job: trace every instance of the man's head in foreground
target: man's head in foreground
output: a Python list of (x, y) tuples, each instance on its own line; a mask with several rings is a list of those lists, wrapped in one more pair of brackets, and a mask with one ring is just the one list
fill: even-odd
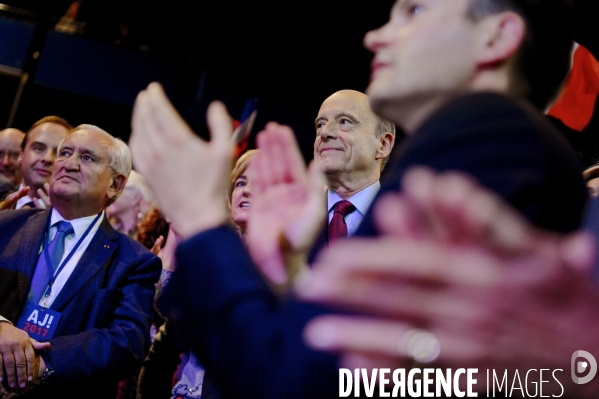
[(131, 170), (131, 158), (129, 150), (126, 144), (98, 127), (91, 125), (80, 125), (60, 144), (50, 183), (50, 197), (52, 205), (68, 220), (92, 215), (101, 211), (107, 206), (114, 202), (124, 189), (127, 178)]
[(12, 128), (8, 128), (0, 131), (0, 173), (16, 186), (21, 183), (21, 171), (18, 162), (21, 146), (25, 133), (18, 129)]
[(328, 97), (322, 104), (315, 121), (316, 137), (314, 144), (314, 158), (319, 164), (326, 177), (329, 187), (335, 191), (344, 191), (357, 192), (379, 180), (381, 171), (387, 161), (395, 140), (395, 127), (392, 123), (378, 117), (370, 108), (368, 96), (360, 92), (351, 90), (341, 90)]
[(417, 3), (406, 0), (397, 0), (392, 8), (389, 23), (368, 33), (364, 40), (365, 45), (373, 54), (371, 82), (367, 90), (373, 110), (401, 126), (409, 133), (413, 132), (429, 115), (451, 98), (464, 93), (479, 91), (493, 91), (528, 98), (538, 109), (543, 109), (553, 100), (569, 70), (573, 39), (571, 11), (565, 0), (423, 0)]

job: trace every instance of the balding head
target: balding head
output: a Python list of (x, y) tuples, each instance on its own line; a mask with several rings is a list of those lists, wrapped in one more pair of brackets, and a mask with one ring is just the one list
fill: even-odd
[(338, 187), (349, 192), (356, 192), (370, 185), (378, 180), (384, 163), (388, 157), (393, 146), (395, 132), (394, 125), (378, 117), (370, 108), (368, 96), (363, 93), (352, 90), (341, 90), (328, 97), (322, 104), (315, 122), (317, 136), (314, 145), (314, 157), (327, 177), (329, 187), (336, 191)]
[(16, 185), (21, 184), (21, 171), (18, 163), (18, 159), (22, 142), (26, 134), (17, 128), (8, 128), (0, 131), (0, 173), (8, 179), (12, 183)]

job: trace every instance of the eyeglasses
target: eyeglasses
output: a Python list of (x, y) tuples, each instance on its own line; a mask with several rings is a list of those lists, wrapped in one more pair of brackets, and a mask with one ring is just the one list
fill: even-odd
[(15, 161), (15, 163), (18, 159), (20, 152), (0, 150), (0, 160), (2, 160), (7, 156), (11, 161)]

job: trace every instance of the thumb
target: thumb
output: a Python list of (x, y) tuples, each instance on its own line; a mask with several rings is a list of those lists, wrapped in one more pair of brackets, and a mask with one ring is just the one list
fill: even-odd
[(35, 350), (39, 351), (42, 350), (46, 350), (51, 348), (51, 346), (50, 342), (39, 342), (36, 340), (32, 338), (31, 337), (31, 342), (34, 349)]
[(225, 106), (221, 101), (214, 101), (210, 103), (207, 112), (207, 123), (211, 137), (211, 142), (218, 154), (224, 154), (222, 153), (232, 154), (232, 146), (230, 139), (233, 132), (233, 122), (231, 116), (229, 115)]

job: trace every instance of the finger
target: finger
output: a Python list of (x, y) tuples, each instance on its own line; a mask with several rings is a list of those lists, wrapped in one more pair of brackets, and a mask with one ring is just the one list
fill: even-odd
[(284, 161), (285, 167), (286, 181), (305, 181), (306, 177), (306, 168), (305, 163), (300, 151), (295, 135), (290, 127), (286, 126), (280, 126), (279, 141), (283, 153), (278, 156)]
[(304, 209), (296, 222), (288, 225), (285, 231), (285, 235), (292, 248), (299, 250), (309, 249), (315, 241), (322, 227), (326, 217), (326, 207), (322, 205), (326, 204), (326, 184), (324, 176), (316, 162), (312, 162), (309, 167), (308, 197)]
[(156, 255), (160, 252), (162, 244), (164, 240), (164, 238), (161, 234), (156, 240), (151, 250), (152, 253)]
[(267, 124), (266, 128), (258, 138), (258, 147), (260, 150), (260, 159), (259, 164), (256, 170), (260, 178), (261, 189), (266, 190), (279, 182), (280, 178), (278, 177), (276, 168), (281, 167), (274, 164), (278, 161), (276, 151), (276, 134), (272, 127), (277, 125), (272, 122)]
[(182, 118), (165, 93), (160, 83), (154, 81), (148, 85), (147, 92), (148, 93), (147, 102), (150, 114), (148, 119), (155, 123), (158, 130), (162, 132), (169, 132), (168, 138), (175, 140), (187, 134), (184, 133), (192, 134), (187, 124)]
[(47, 350), (51, 349), (51, 343), (49, 342), (40, 342), (34, 339), (31, 339), (31, 342), (34, 350), (39, 351), (43, 350)]
[(465, 176), (454, 173), (448, 173), (440, 175), (433, 191), (433, 201), (435, 209), (443, 215), (443, 224), (453, 231), (454, 236), (463, 241), (486, 242), (492, 247), (505, 251), (517, 252), (527, 249), (530, 244), (530, 233), (529, 223), (503, 200)]
[(356, 238), (349, 241), (339, 241), (331, 245), (321, 253), (314, 266), (315, 271), (323, 270), (342, 274), (360, 273), (376, 275), (384, 275), (388, 278), (398, 278), (446, 285), (451, 284), (482, 286), (495, 282), (498, 276), (495, 267), (494, 258), (480, 251), (468, 250), (464, 247), (461, 252), (429, 241), (414, 241), (397, 239), (393, 237), (381, 237), (376, 239)]
[(248, 167), (248, 175), (252, 182), (252, 187), (254, 196), (259, 196), (263, 193), (267, 186), (266, 180), (265, 169), (266, 168), (264, 160), (266, 156), (264, 149), (263, 151), (264, 141), (269, 133), (263, 130), (256, 137), (256, 144), (258, 149), (257, 153), (253, 157), (253, 162), (250, 163)]
[(281, 125), (272, 122), (267, 125), (269, 132), (268, 138), (269, 140), (269, 144), (265, 149), (268, 158), (269, 174), (269, 185), (279, 184), (287, 182), (287, 177), (289, 174), (287, 170), (288, 164), (285, 160), (288, 150), (285, 146), (283, 137), (284, 131)]
[(408, 323), (389, 321), (382, 321), (377, 319), (339, 316), (320, 316), (311, 320), (306, 326), (303, 333), (304, 339), (308, 346), (318, 350), (335, 352), (342, 351), (383, 354), (399, 358), (398, 343), (403, 335), (412, 328)]
[(46, 194), (43, 189), (42, 190), (41, 188), (37, 190), (38, 198), (39, 196), (38, 201), (35, 202), (36, 206), (42, 208), (46, 208), (50, 207), (50, 200), (48, 196)]
[(596, 242), (591, 234), (587, 232), (578, 232), (566, 237), (561, 243), (560, 248), (560, 252), (563, 264), (569, 267), (573, 270), (581, 272), (588, 275), (593, 271), (594, 261), (597, 255), (597, 251)]
[(483, 312), (482, 305), (472, 299), (470, 292), (464, 289), (454, 291), (435, 286), (410, 284), (394, 278), (332, 274), (314, 272), (308, 277), (309, 281), (302, 282), (302, 288), (297, 295), (304, 300), (338, 308), (387, 316), (408, 318), (422, 322), (428, 322), (432, 320), (463, 320), (479, 317)]
[(207, 115), (207, 122), (211, 137), (211, 144), (216, 153), (222, 156), (231, 156), (232, 146), (230, 140), (233, 130), (233, 123), (232, 119), (223, 103), (218, 101), (214, 101), (209, 104)]
[(26, 348), (20, 348), (13, 352), (15, 364), (16, 377), (16, 381), (17, 385), (21, 388), (25, 387), (27, 383), (27, 367), (29, 360), (27, 353), (34, 353), (27, 351), (27, 347), (31, 347), (27, 344)]
[(32, 381), (34, 377), (35, 363), (35, 353), (33, 347), (29, 345), (27, 345), (24, 352), (26, 360), (26, 381), (20, 381), (20, 388), (24, 388), (27, 382)]
[(146, 90), (139, 93), (135, 101), (131, 124), (132, 130), (129, 143), (132, 159), (137, 171), (143, 175), (147, 175), (146, 164), (153, 153), (147, 153), (148, 138), (153, 135), (153, 128), (147, 126), (149, 121), (148, 102), (148, 95)]
[[(379, 357), (382, 364), (387, 364), (393, 359), (403, 365), (414, 353), (411, 339), (417, 331), (409, 324), (399, 321), (361, 317), (341, 316), (327, 316), (318, 316), (311, 320), (305, 328), (303, 337), (307, 345), (317, 350), (348, 354), (358, 354), (372, 358)], [(436, 341), (432, 341), (428, 344), (435, 345), (429, 348), (432, 357), (437, 353), (436, 363), (464, 367), (472, 366), (478, 364), (488, 351), (483, 345), (475, 339), (475, 335), (462, 333), (448, 334), (441, 330), (429, 327), (426, 331), (432, 334)]]
[(6, 350), (3, 354), (4, 366), (6, 374), (6, 382), (7, 386), (11, 388), (15, 388), (17, 384), (17, 376), (15, 358), (12, 352)]
[(406, 239), (414, 239), (426, 237), (429, 227), (425, 219), (422, 215), (421, 209), (411, 201), (399, 194), (388, 193), (382, 196), (375, 204), (373, 210), (376, 226), (379, 231), (382, 235), (389, 235)]

